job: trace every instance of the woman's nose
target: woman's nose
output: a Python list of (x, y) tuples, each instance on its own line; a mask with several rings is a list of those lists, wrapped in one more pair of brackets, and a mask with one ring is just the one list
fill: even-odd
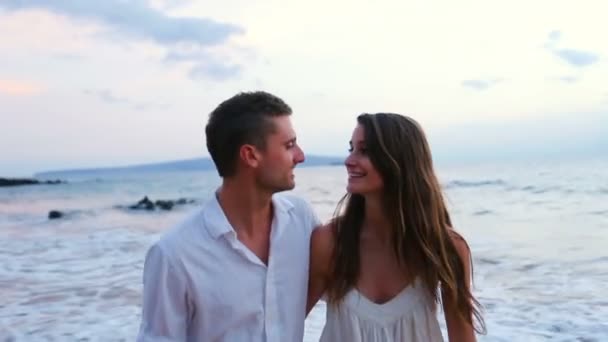
[(346, 158), (344, 162), (345, 166), (349, 167), (350, 166), (354, 166), (355, 164), (354, 158), (353, 157), (351, 152)]

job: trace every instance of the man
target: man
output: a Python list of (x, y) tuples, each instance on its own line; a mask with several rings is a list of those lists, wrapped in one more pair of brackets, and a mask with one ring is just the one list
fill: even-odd
[(144, 270), (143, 314), (138, 341), (302, 341), (303, 335), (308, 278), (310, 234), (320, 222), (306, 202), (294, 196), (275, 193), (295, 188), (293, 168), (304, 160), (304, 155), (297, 143), (290, 119), (291, 108), (276, 96), (263, 92), (239, 93), (222, 103), (211, 113), (206, 127), (207, 147), (222, 180), (221, 186), (212, 198), (198, 212), (163, 236), (147, 253)]

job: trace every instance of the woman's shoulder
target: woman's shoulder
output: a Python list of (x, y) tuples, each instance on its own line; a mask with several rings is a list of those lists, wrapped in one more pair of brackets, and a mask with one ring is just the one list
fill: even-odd
[(448, 227), (448, 232), (452, 242), (455, 248), (459, 255), (463, 260), (467, 260), (470, 256), (470, 248), (465, 238), (459, 233), (454, 229), (452, 227)]
[(328, 266), (333, 256), (334, 247), (335, 243), (335, 228), (333, 222), (329, 222), (322, 225), (313, 230), (311, 237), (311, 258), (315, 261)]
[(332, 250), (335, 242), (335, 226), (332, 221), (321, 225), (313, 230), (311, 238), (311, 246), (324, 249), (328, 249)]

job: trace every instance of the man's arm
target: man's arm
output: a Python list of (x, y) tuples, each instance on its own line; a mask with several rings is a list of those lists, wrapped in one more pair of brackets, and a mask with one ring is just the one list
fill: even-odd
[(143, 290), (142, 319), (137, 342), (168, 341), (185, 341), (187, 335), (188, 307), (186, 300), (186, 284), (182, 275), (178, 274), (158, 244), (151, 246), (146, 256), (143, 275)]

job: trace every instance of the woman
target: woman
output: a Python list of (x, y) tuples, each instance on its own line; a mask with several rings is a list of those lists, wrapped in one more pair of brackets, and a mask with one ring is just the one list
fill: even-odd
[[(475, 331), (481, 332), (485, 330), (478, 303), (470, 292), (471, 264), (470, 250), (465, 240), (453, 230), (438, 181), (434, 173), (430, 150), (423, 131), (413, 119), (397, 114), (380, 113), (360, 115), (350, 143), (350, 154), (345, 162), (348, 173), (347, 193), (338, 206), (335, 218), (328, 224), (315, 230), (311, 240), (311, 261), (307, 311), (311, 309), (324, 293), (327, 300), (327, 320), (320, 341), (412, 341), (416, 342), (443, 341), (436, 313), (437, 303), (442, 303), (446, 319), (449, 341), (469, 342), (475, 340)], [(475, 328), (474, 320), (480, 324)]]

